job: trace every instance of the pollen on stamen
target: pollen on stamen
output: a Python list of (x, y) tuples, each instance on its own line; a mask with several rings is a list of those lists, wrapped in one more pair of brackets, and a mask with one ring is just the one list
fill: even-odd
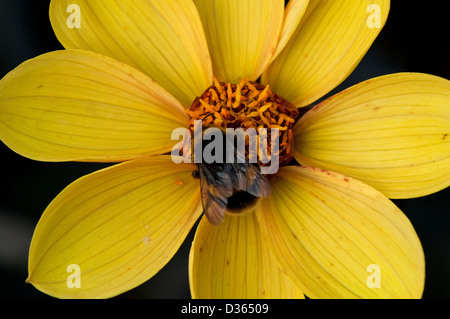
[[(270, 157), (270, 129), (275, 128), (279, 130), (280, 137), (279, 161), (280, 165), (287, 165), (291, 160), (293, 156), (293, 139), (292, 128), (299, 114), (298, 110), (293, 104), (272, 92), (268, 84), (265, 86), (256, 82), (248, 81), (244, 79), (238, 84), (220, 82), (215, 78), (213, 78), (213, 85), (206, 90), (201, 96), (197, 98), (191, 106), (186, 112), (190, 117), (189, 129), (194, 132), (194, 121), (205, 119), (202, 124), (204, 128), (211, 127), (234, 128), (241, 128), (245, 129), (252, 128), (268, 128), (268, 138), (267, 153)], [(261, 167), (265, 165), (260, 162)], [(208, 115), (208, 119), (204, 117)]]

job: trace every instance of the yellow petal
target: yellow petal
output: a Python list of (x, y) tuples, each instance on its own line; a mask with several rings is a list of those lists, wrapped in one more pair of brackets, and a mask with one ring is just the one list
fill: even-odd
[(355, 68), (367, 51), (381, 30), (387, 18), (390, 5), (390, 0), (335, 1), (331, 0), (311, 0), (305, 13), (296, 31), (283, 51), (263, 75), (262, 82), (270, 85), (272, 90), (300, 107), (310, 104), (326, 94), (342, 82)]
[(144, 74), (120, 62), (93, 52), (78, 50), (67, 50), (49, 53), (25, 62), (3, 78), (0, 83), (0, 139), (8, 146), (19, 154), (33, 159), (47, 161), (120, 161), (148, 154), (158, 154), (170, 151), (175, 142), (170, 140), (173, 129), (179, 127), (187, 127), (187, 117), (181, 104), (167, 92)]
[(304, 14), (310, 0), (289, 0), (286, 6), (284, 18), (283, 25), (279, 41), (274, 54), (271, 59), (272, 62), (284, 48), (293, 34), (300, 22), (300, 21)]
[[(56, 35), (65, 48), (90, 50), (107, 55), (141, 70), (166, 89), (187, 106), (212, 83), (212, 77), (211, 64), (203, 28), (194, 4), (188, 0), (163, 1), (157, 0), (143, 0), (123, 1), (119, 0), (101, 1), (79, 0), (52, 0), (50, 7), (50, 18)], [(74, 23), (78, 17), (80, 21), (78, 29)]]
[(295, 158), (301, 163), (307, 166), (313, 166), (335, 171), (362, 180), (392, 198), (408, 198), (428, 195), (449, 186), (450, 180), (450, 81), (432, 75), (409, 73), (399, 73), (375, 78), (358, 84), (324, 101), (301, 118), (294, 128), (295, 142)]
[(382, 194), (364, 183), (345, 176), (327, 171), (305, 167), (282, 167), (272, 185), (272, 194), (268, 199), (264, 199), (256, 211), (262, 234), (272, 253), (283, 271), (311, 298), (421, 298), (424, 285), (424, 257), (420, 242), (411, 224), (404, 214), (389, 200)]
[[(78, 179), (59, 194), (46, 209), (34, 233), (30, 249), (28, 282), (47, 294), (61, 298), (102, 298), (115, 296), (142, 284), (160, 270), (174, 255), (201, 213), (200, 197), (198, 183), (191, 173), (195, 166), (174, 164), (169, 156), (157, 156), (155, 157), (131, 161), (107, 168)], [(76, 288), (78, 274), (80, 287)]]
[(212, 58), (214, 74), (220, 81), (239, 83), (243, 78), (253, 81), (257, 79), (269, 63), (276, 49), (282, 27), (284, 15), (284, 1), (279, 0), (195, 0), (206, 34)]
[(236, 216), (226, 215), (223, 223), (219, 226), (212, 226), (206, 218), (202, 218), (197, 230), (190, 254), (189, 273), (191, 292), (193, 298), (223, 298), (227, 299), (242, 298), (250, 298), (254, 299), (265, 298), (304, 298), (302, 292), (293, 284), (291, 280), (282, 273), (270, 255), (268, 248), (262, 240), (255, 215), (252, 211), (244, 215)]

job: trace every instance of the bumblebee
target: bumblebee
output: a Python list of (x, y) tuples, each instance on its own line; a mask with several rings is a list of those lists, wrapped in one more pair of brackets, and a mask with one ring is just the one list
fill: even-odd
[[(236, 151), (234, 151), (234, 161), (225, 161), (209, 163), (204, 161), (197, 163), (198, 171), (193, 171), (193, 176), (200, 179), (201, 196), (204, 213), (210, 223), (214, 225), (218, 225), (223, 221), (226, 210), (230, 213), (240, 213), (249, 207), (253, 206), (259, 198), (270, 196), (270, 187), (266, 176), (262, 174), (258, 163), (250, 163), (248, 158)], [(204, 148), (204, 140), (202, 140)]]

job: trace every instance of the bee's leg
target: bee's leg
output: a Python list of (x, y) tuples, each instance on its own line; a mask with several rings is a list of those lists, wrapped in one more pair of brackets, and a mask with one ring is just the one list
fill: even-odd
[(198, 179), (200, 178), (200, 175), (199, 170), (196, 170), (192, 171), (192, 174), (193, 178)]

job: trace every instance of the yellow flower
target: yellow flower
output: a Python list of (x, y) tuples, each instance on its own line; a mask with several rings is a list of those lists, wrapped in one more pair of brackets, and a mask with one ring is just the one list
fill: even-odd
[[(185, 111), (213, 82), (213, 74), (222, 82), (238, 84), (243, 78), (269, 85), (272, 91), (299, 107), (313, 103), (337, 86), (351, 73), (375, 39), (387, 19), (390, 1), (291, 0), (285, 8), (283, 0), (141, 0), (125, 1), (51, 0), (50, 15), (53, 29), (66, 50), (48, 53), (25, 62), (0, 81), (0, 139), (14, 151), (29, 158), (42, 161), (83, 161), (120, 163), (78, 179), (59, 194), (46, 209), (35, 230), (30, 249), (28, 282), (49, 295), (64, 298), (91, 298), (112, 297), (140, 285), (159, 271), (173, 256), (203, 211), (198, 180), (192, 177), (193, 164), (175, 164), (167, 154), (175, 143), (170, 136), (175, 128), (188, 127), (190, 119)], [(420, 242), (410, 222), (388, 198), (409, 198), (427, 195), (450, 185), (450, 82), (436, 76), (413, 73), (402, 73), (383, 76), (360, 83), (318, 104), (299, 119), (293, 128), (293, 156), (302, 166), (283, 166), (270, 183), (272, 194), (258, 202), (247, 215), (227, 215), (221, 225), (213, 226), (203, 217), (199, 223), (189, 257), (189, 276), (192, 296), (196, 298), (302, 298), (304, 294), (313, 298), (418, 298), (422, 295), (425, 272), (424, 257)]]

